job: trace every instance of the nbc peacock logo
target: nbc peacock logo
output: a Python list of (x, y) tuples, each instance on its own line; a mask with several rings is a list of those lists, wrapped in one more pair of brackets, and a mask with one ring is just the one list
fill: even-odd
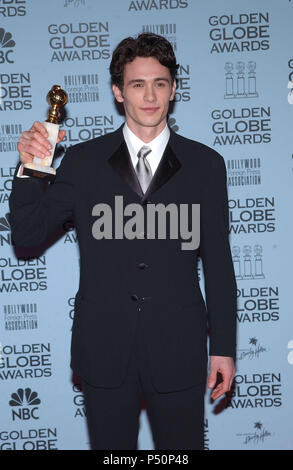
[(14, 61), (11, 55), (13, 53), (13, 49), (16, 43), (15, 42), (12, 38), (12, 34), (4, 29), (5, 28), (0, 28), (0, 64), (3, 63), (14, 63)]
[(16, 392), (11, 394), (11, 399), (8, 404), (12, 407), (12, 420), (14, 421), (18, 419), (21, 420), (26, 421), (30, 419), (39, 419), (38, 413), (39, 409), (37, 405), (41, 404), (41, 400), (38, 398), (38, 394), (36, 391), (32, 391), (29, 387), (24, 389), (20, 388)]
[[(9, 221), (10, 214), (6, 213), (2, 218), (0, 215), (0, 246), (8, 245), (12, 245), (11, 236), (11, 229)], [(1, 200), (1, 194), (0, 196), (0, 202)]]

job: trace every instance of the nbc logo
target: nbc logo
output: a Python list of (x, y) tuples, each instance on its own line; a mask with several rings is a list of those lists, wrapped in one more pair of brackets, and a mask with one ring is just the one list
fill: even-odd
[(14, 63), (14, 61), (11, 57), (13, 50), (12, 48), (15, 46), (15, 42), (12, 38), (12, 34), (10, 32), (6, 32), (4, 28), (0, 28), (0, 64), (5, 63)]
[(11, 231), (10, 227), (9, 218), (10, 214), (8, 213), (6, 213), (4, 217), (0, 217), (0, 246), (8, 245), (12, 245), (11, 236)]
[(16, 393), (11, 393), (11, 399), (8, 404), (13, 407), (12, 412), (12, 417), (13, 421), (16, 419), (24, 420), (35, 419), (39, 419), (39, 416), (37, 416), (38, 407), (35, 405), (40, 405), (41, 401), (38, 397), (37, 392), (33, 392), (30, 388), (24, 388), (26, 389), (19, 388)]
[(10, 229), (9, 220), (9, 213), (6, 213), (4, 217), (0, 217), (0, 231), (9, 231)]
[(178, 124), (176, 123), (176, 119), (172, 117), (168, 119), (168, 124), (174, 132), (178, 132), (179, 128)]

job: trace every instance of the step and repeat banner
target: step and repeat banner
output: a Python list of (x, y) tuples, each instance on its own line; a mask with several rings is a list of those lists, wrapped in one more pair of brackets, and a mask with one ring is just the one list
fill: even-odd
[[(53, 84), (59, 84), (67, 91), (69, 99), (62, 124), (68, 135), (53, 163), (57, 169), (67, 147), (113, 131), (125, 120), (115, 105), (110, 84), (109, 65), (113, 49), (124, 37), (142, 32), (153, 32), (165, 36), (173, 45), (179, 65), (175, 105), (169, 116), (169, 124), (174, 131), (212, 147), (222, 155), (226, 161), (230, 220), (230, 240), (238, 288), (238, 343), (235, 385), (230, 395), (213, 403), (206, 392), (205, 449), (293, 449), (293, 325), (291, 268), (293, 264), (292, 247), (292, 217), (293, 87), (293, 60), (292, 39), (293, 1), (285, 0), (70, 0), (0, 0), (0, 344), (0, 448), (10, 450), (89, 449), (83, 396), (79, 377), (73, 375), (69, 365), (72, 321), (74, 314), (74, 298), (79, 284), (79, 253), (75, 230), (69, 221), (44, 246), (21, 250), (14, 247), (11, 239), (8, 201), (18, 157), (16, 146), (19, 135), (37, 120), (45, 120), (48, 107), (45, 96)], [(155, 449), (146, 411), (141, 410), (138, 449)], [(204, 280), (200, 263), (195, 269), (204, 289)]]

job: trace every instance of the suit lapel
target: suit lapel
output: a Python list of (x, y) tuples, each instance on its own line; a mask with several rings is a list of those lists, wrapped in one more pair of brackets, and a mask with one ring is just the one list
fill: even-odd
[(174, 176), (177, 171), (181, 168), (181, 164), (177, 158), (171, 147), (170, 142), (168, 142), (164, 152), (157, 169), (146, 192), (143, 196), (141, 202), (143, 202), (148, 199), (149, 199), (152, 194), (161, 187), (169, 180)]
[(180, 169), (182, 165), (176, 156), (174, 150), (173, 150), (177, 135), (170, 129), (171, 135), (157, 169), (145, 194), (144, 195), (135, 171), (133, 167), (130, 155), (125, 141), (123, 135), (123, 124), (117, 131), (119, 138), (120, 145), (109, 158), (108, 162), (114, 170), (118, 173), (125, 183), (129, 185), (133, 191), (141, 197), (141, 203), (145, 202), (152, 194), (174, 176), (176, 172)]
[(109, 163), (112, 167), (120, 176), (124, 181), (124, 182), (130, 186), (132, 190), (140, 196), (144, 196), (141, 188), (136, 174), (132, 164), (130, 155), (129, 154), (126, 142), (123, 137), (121, 144), (108, 160)]

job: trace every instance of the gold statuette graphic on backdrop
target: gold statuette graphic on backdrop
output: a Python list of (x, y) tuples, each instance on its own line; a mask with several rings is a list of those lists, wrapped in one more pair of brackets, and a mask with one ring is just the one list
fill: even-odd
[(50, 156), (47, 156), (43, 158), (33, 157), (33, 162), (24, 164), (23, 175), (32, 176), (40, 178), (46, 178), (52, 181), (54, 180), (56, 173), (55, 169), (51, 167), (53, 157), (58, 136), (59, 128), (58, 120), (60, 116), (60, 112), (59, 109), (67, 104), (68, 100), (66, 92), (58, 85), (54, 85), (48, 93), (47, 96), (47, 101), (50, 106), (48, 113), (48, 119), (42, 123), (48, 132), (48, 140), (52, 147)]

